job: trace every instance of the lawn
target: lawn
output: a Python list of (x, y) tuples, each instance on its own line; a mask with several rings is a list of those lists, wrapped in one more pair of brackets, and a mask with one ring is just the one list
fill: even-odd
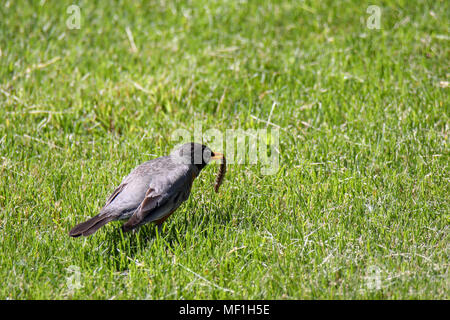
[[(449, 299), (449, 64), (449, 1), (413, 1), (161, 1), (1, 1), (0, 10), (0, 299)], [(133, 233), (120, 233), (121, 222), (112, 222), (88, 238), (69, 238), (69, 229), (97, 213), (122, 178), (141, 162), (170, 153), (177, 143), (172, 134), (182, 129), (192, 132), (197, 124), (205, 130), (279, 130), (279, 141), (269, 134), (266, 144), (277, 144), (278, 168), (271, 174), (262, 174), (261, 164), (230, 164), (219, 194), (212, 188), (219, 165), (211, 163), (194, 183), (190, 199), (167, 220), (161, 233), (151, 224)], [(380, 13), (367, 9), (374, 4)]]

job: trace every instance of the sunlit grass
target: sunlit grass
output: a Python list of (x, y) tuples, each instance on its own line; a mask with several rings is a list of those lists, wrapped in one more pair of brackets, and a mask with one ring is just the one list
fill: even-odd
[[(8, 1), (0, 3), (0, 233), (0, 298), (23, 299), (216, 299), (220, 298), (239, 299), (394, 299), (429, 298), (448, 299), (448, 257), (449, 194), (448, 1), (396, 1), (364, 2), (344, 1), (199, 1), (187, 3), (180, 1), (117, 1), (113, 4), (99, 1), (78, 1), (82, 16), (80, 30), (66, 27), (68, 1)], [(91, 237), (72, 239), (67, 234), (72, 226), (96, 214), (116, 185), (139, 163), (169, 153), (176, 142), (170, 136), (178, 128), (192, 130), (195, 123), (220, 130), (280, 127), (280, 168), (275, 175), (262, 175), (260, 166), (230, 165), (219, 194), (214, 193), (213, 184), (218, 165), (210, 165), (195, 182), (190, 199), (167, 221), (161, 234), (150, 224), (131, 234), (120, 234), (119, 222), (111, 223)], [(382, 7), (381, 30), (366, 28), (368, 4)], [(72, 289), (68, 285), (75, 267), (80, 269), (80, 287)], [(134, 53), (126, 28), (130, 31), (137, 49)]]

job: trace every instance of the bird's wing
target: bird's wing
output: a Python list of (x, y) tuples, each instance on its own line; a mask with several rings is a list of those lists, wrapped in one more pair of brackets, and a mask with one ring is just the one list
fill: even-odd
[(116, 197), (120, 194), (127, 184), (128, 183), (123, 183), (118, 186), (120, 187), (117, 187), (107, 200), (103, 208), (107, 207)]
[(151, 182), (147, 191), (144, 199), (128, 221), (123, 226), (123, 230), (126, 231), (133, 229), (143, 223), (154, 221), (162, 218), (174, 211), (177, 208), (188, 198), (193, 181), (195, 177), (191, 172), (175, 172), (177, 173), (160, 176)]
[(146, 216), (156, 208), (163, 206), (170, 198), (168, 193), (164, 193), (165, 189), (157, 191), (153, 188), (151, 186), (146, 193), (144, 200), (142, 201), (135, 214), (139, 219), (139, 220), (143, 220)]
[(161, 157), (146, 162), (136, 167), (131, 173), (124, 177), (120, 185), (114, 191), (107, 200), (100, 212), (101, 215), (115, 215), (120, 219), (129, 218), (132, 213), (137, 209), (144, 198), (152, 178), (152, 177), (160, 175), (161, 166), (166, 163), (167, 157)]

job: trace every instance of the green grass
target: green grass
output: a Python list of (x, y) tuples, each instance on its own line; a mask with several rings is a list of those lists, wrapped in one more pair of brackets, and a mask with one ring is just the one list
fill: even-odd
[[(1, 299), (422, 299), (449, 299), (449, 86), (449, 6), (447, 1), (204, 1), (118, 1), (113, 5), (103, 1), (2, 1), (0, 8), (0, 285)], [(121, 178), (139, 163), (170, 152), (175, 143), (170, 136), (178, 128), (192, 130), (196, 120), (205, 129), (264, 129), (270, 114), (270, 121), (280, 127), (280, 168), (275, 175), (262, 175), (258, 165), (230, 165), (220, 193), (215, 195), (212, 186), (218, 165), (210, 165), (195, 182), (190, 199), (167, 221), (160, 236), (151, 224), (132, 234), (120, 234), (118, 222), (109, 224), (90, 238), (68, 238), (68, 229), (96, 214)], [(80, 30), (69, 30), (66, 25), (68, 5), (80, 4), (82, 17)], [(366, 28), (368, 5), (381, 6), (381, 30)], [(73, 267), (79, 268), (82, 287), (71, 290), (66, 283)], [(138, 52), (132, 52), (125, 28), (131, 30)], [(378, 283), (369, 277), (377, 274)]]

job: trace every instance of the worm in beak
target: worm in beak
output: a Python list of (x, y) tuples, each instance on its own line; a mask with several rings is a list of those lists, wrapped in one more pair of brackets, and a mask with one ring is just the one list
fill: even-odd
[(216, 193), (218, 193), (220, 185), (222, 184), (223, 180), (226, 170), (226, 161), (225, 156), (221, 153), (214, 153), (214, 155), (210, 158), (216, 160), (221, 160), (220, 168), (219, 169), (215, 182), (214, 188)]

